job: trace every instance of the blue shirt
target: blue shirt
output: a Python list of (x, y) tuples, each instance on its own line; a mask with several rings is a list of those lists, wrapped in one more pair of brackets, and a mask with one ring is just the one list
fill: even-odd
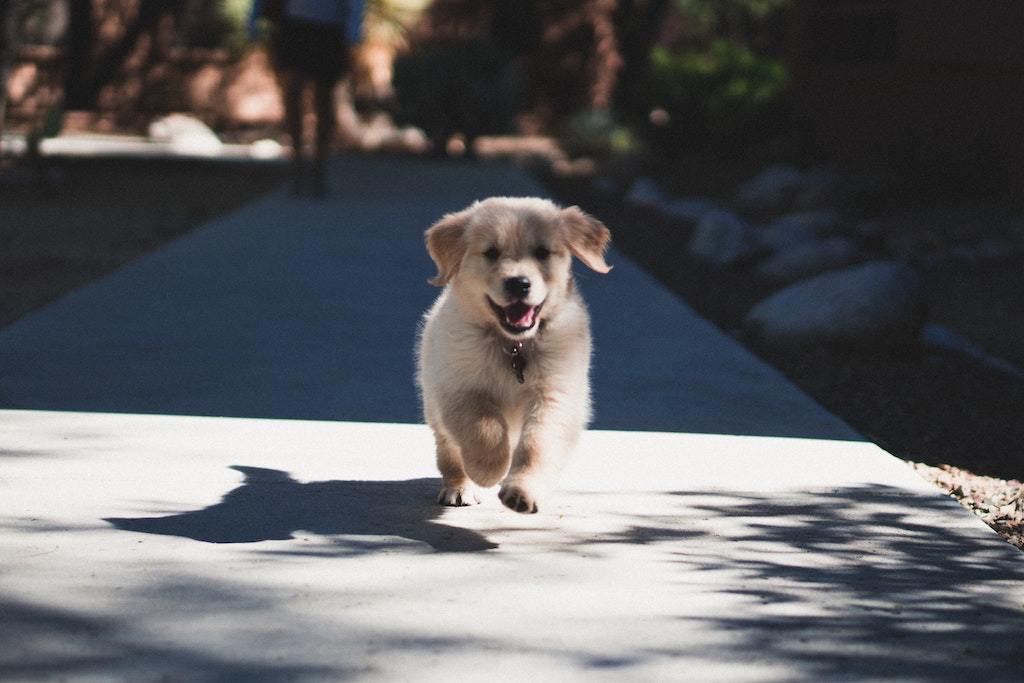
[[(284, 4), (284, 13), (289, 18), (310, 22), (344, 27), (346, 38), (352, 43), (360, 42), (362, 38), (362, 24), (365, 0), (286, 0)], [(258, 32), (257, 24), (265, 0), (254, 0), (249, 21), (250, 35), (255, 37)]]

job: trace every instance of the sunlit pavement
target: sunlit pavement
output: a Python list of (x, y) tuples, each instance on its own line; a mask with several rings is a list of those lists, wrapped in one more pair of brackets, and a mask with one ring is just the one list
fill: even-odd
[(337, 162), (329, 201), (297, 201), (279, 192), (253, 203), (0, 331), (0, 551), (0, 679), (118, 678), (129, 680), (572, 678), (733, 680), (944, 679), (1018, 680), (1024, 660), (1024, 562), (1017, 551), (894, 458), (861, 438), (614, 252), (611, 275), (578, 274), (594, 320), (596, 421), (564, 475), (561, 490), (533, 517), (507, 512), (490, 492), (478, 508), (441, 509), (432, 503), (438, 484), (429, 432), (420, 424), (411, 373), (413, 340), (421, 312), (437, 293), (424, 282), (434, 271), (422, 247), (422, 230), (441, 215), (486, 195), (542, 193), (526, 176), (508, 166), (350, 159)]

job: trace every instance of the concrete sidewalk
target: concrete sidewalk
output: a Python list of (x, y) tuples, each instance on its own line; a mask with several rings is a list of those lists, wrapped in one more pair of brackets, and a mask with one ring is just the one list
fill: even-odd
[(256, 202), (0, 331), (0, 472), (0, 679), (243, 680), (430, 680), (483, 675), (499, 679), (916, 680), (1019, 680), (1024, 660), (1024, 566), (1020, 553), (897, 460), (867, 442), (705, 321), (617, 253), (609, 277), (579, 273), (594, 318), (597, 420), (563, 478), (562, 492), (536, 517), (505, 511), (492, 494), (477, 508), (441, 509), (432, 503), (437, 484), (429, 432), (420, 421), (412, 381), (412, 344), (419, 316), (437, 292), (424, 283), (433, 268), (422, 248), (422, 230), (439, 216), (489, 194), (540, 194), (530, 179), (508, 166), (351, 159), (336, 163), (330, 202), (295, 202), (278, 193)]

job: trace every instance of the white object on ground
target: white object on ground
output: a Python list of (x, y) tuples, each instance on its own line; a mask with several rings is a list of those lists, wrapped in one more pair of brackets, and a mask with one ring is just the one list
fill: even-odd
[(264, 160), (281, 158), (284, 154), (284, 147), (275, 140), (267, 138), (255, 141), (249, 145), (250, 156), (253, 158)]
[(154, 140), (167, 143), (172, 151), (181, 155), (196, 156), (217, 156), (222, 150), (222, 143), (213, 131), (204, 123), (194, 117), (182, 114), (172, 114), (158, 119), (150, 123), (148, 131), (150, 138)]

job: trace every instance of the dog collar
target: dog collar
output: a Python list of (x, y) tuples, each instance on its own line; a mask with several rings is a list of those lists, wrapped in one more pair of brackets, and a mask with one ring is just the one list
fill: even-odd
[[(519, 384), (525, 384), (525, 370), (528, 364), (526, 351), (527, 345), (534, 340), (518, 340), (507, 343), (503, 343), (501, 347), (503, 353), (510, 357), (510, 366)], [(541, 320), (538, 324), (538, 330), (536, 340), (545, 330), (547, 320)]]
[(525, 371), (527, 364), (527, 360), (524, 351), (524, 341), (517, 341), (506, 347), (503, 345), (503, 351), (510, 357), (511, 367), (519, 383), (521, 384), (525, 383)]

